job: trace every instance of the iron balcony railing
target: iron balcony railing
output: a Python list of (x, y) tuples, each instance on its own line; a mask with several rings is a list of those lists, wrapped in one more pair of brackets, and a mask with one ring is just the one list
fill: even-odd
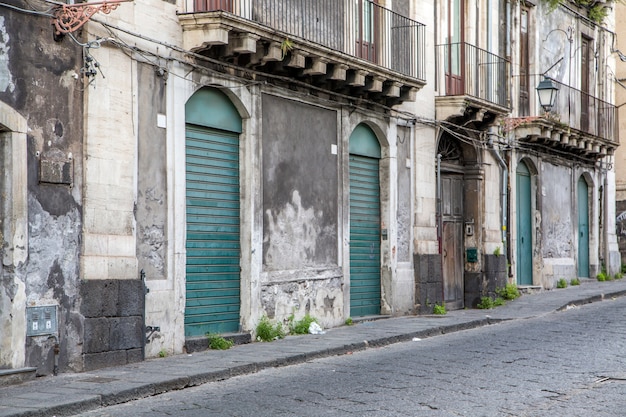
[(187, 0), (187, 13), (219, 11), (226, 12), (262, 25), (282, 34), (291, 40), (302, 39), (348, 55), (366, 60), (385, 68), (421, 81), (425, 80), (425, 26), (420, 23), (380, 6), (370, 0)]
[[(551, 115), (565, 125), (591, 135), (613, 142), (617, 143), (619, 139), (617, 132), (617, 118), (618, 112), (615, 105), (600, 99), (589, 92), (585, 92), (559, 81), (552, 79), (553, 83), (559, 87), (553, 107), (550, 111)], [(536, 73), (526, 77), (520, 76), (520, 92), (517, 107), (520, 116), (541, 116), (545, 114), (539, 104), (536, 91), (537, 84), (545, 77)]]
[(509, 63), (506, 59), (467, 43), (462, 42), (446, 44), (436, 46), (436, 64), (439, 95), (452, 96), (470, 96), (505, 108), (509, 108), (509, 86), (507, 72)]

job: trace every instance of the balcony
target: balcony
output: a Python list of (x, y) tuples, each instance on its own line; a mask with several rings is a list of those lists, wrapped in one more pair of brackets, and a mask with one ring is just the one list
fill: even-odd
[[(340, 95), (366, 99), (386, 105), (393, 105), (415, 99), (415, 93), (425, 85), (425, 32), (424, 25), (380, 6), (369, 0), (188, 0), (186, 12), (179, 14), (185, 48), (211, 59), (197, 63), (210, 66), (217, 61), (225, 62), (243, 70), (250, 69), (245, 75), (278, 83), (282, 79), (294, 79), (320, 90), (335, 92)], [(215, 69), (221, 68), (214, 64)]]
[(437, 94), (436, 100), (437, 106), (437, 118), (441, 120), (462, 117), (466, 119), (470, 116), (480, 122), (493, 122), (497, 116), (508, 114), (510, 110), (509, 83), (508, 74), (509, 63), (506, 59), (467, 43), (453, 43), (436, 46)]
[(558, 152), (577, 156), (592, 162), (607, 155), (612, 155), (619, 142), (617, 117), (618, 113), (616, 106), (587, 93), (552, 79), (559, 88), (554, 106), (549, 113), (544, 112), (540, 107), (534, 90), (544, 76), (541, 75), (529, 75), (526, 80), (521, 80), (520, 84), (528, 86), (525, 91), (521, 91), (518, 104), (519, 113), (526, 116), (506, 119), (506, 130), (514, 132), (515, 139), (530, 146), (551, 148)]

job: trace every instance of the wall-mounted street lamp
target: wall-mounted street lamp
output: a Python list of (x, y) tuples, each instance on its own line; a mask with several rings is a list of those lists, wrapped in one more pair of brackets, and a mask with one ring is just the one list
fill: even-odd
[(557, 93), (559, 89), (557, 85), (549, 78), (545, 77), (539, 84), (536, 88), (539, 98), (539, 102), (544, 111), (547, 113), (554, 107)]

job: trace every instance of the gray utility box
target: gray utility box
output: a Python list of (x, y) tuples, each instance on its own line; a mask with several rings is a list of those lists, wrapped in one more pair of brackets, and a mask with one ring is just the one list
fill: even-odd
[(58, 329), (57, 312), (57, 305), (48, 305), (46, 306), (38, 306), (26, 307), (27, 327), (27, 336), (36, 336), (57, 334)]

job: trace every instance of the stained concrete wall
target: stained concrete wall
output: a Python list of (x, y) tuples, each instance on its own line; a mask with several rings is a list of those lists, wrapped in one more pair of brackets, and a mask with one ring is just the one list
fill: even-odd
[(542, 233), (543, 237), (542, 254), (543, 258), (571, 258), (573, 254), (573, 233), (577, 228), (577, 224), (573, 221), (576, 205), (572, 188), (572, 172), (571, 168), (544, 162), (541, 168), (541, 174), (544, 179), (541, 191), (542, 197)]
[(297, 315), (312, 314), (328, 325), (342, 317), (341, 281), (338, 265), (338, 203), (337, 112), (327, 109), (271, 95), (265, 93), (262, 97), (262, 136), (263, 216), (263, 267), (266, 272), (262, 292), (262, 305), (268, 316), (281, 319), (293, 313)]
[(337, 192), (338, 179), (337, 155), (333, 154), (331, 146), (337, 143), (337, 112), (297, 102), (283, 99), (265, 94), (263, 98), (263, 134), (263, 210), (265, 215), (264, 230), (264, 264), (266, 270), (272, 271), (337, 265)]
[[(4, 263), (2, 273), (2, 304), (10, 300), (12, 307), (0, 309), (0, 321), (5, 320), (7, 314), (15, 315), (14, 321), (22, 327), (8, 332), (10, 362), (6, 361), (4, 341), (1, 367), (34, 366), (40, 376), (51, 373), (54, 365), (53, 348), (55, 341), (47, 336), (25, 337), (25, 306), (57, 305), (60, 347), (59, 364), (60, 371), (81, 369), (83, 319), (80, 313), (79, 274), (80, 233), (82, 224), (82, 90), (85, 86), (80, 78), (75, 76), (82, 66), (82, 49), (68, 37), (53, 41), (53, 30), (48, 17), (25, 14), (2, 7), (0, 19), (0, 101), (24, 117), (27, 125), (8, 135), (20, 134), (25, 149), (21, 162), (9, 156), (20, 148), (11, 149), (10, 141), (3, 141), (3, 153), (8, 183), (3, 184), (3, 190), (9, 198), (13, 193), (20, 194), (16, 186), (27, 190), (27, 206), (19, 207), (24, 217), (27, 212), (29, 237), (23, 236), (24, 243), (28, 242), (28, 258), (20, 260), (18, 253), (12, 261)], [(4, 210), (2, 220), (17, 226), (20, 220)], [(30, 3), (14, 2), (15, 6), (30, 9)], [(15, 126), (4, 126), (11, 130)]]
[(137, 152), (137, 207), (136, 212), (138, 269), (144, 271), (146, 280), (162, 280), (167, 278), (168, 261), (167, 256), (167, 194), (168, 190), (167, 183), (166, 112), (167, 98), (166, 91), (167, 73), (158, 71), (153, 65), (138, 64), (137, 70), (138, 94), (138, 102), (151, 104), (138, 107), (138, 122), (139, 126)]

